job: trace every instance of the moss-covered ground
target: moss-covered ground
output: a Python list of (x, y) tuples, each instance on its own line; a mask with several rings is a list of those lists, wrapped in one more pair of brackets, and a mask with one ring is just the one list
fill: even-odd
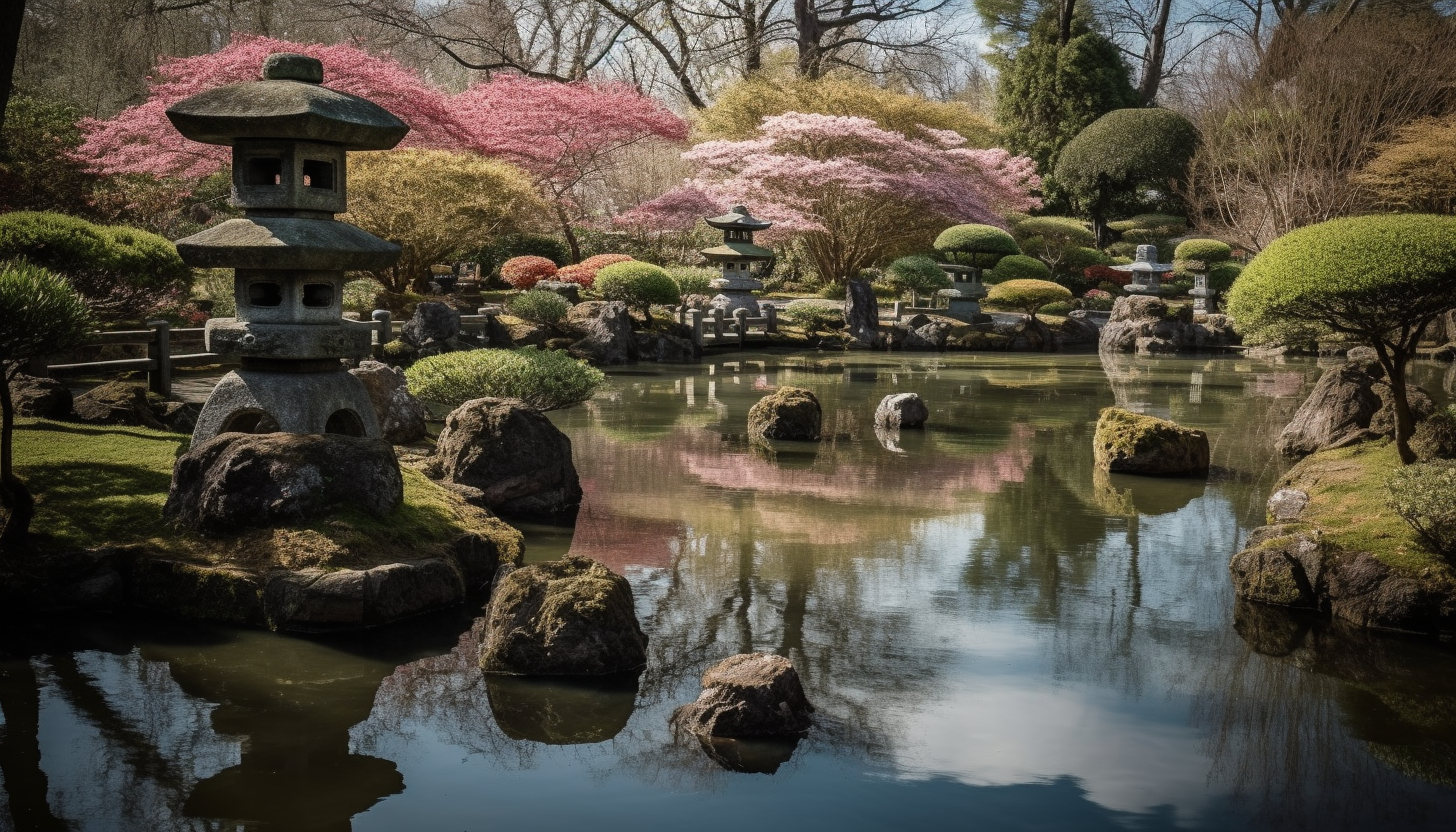
[(1299, 520), (1323, 531), (1329, 541), (1347, 550), (1369, 552), (1393, 568), (1416, 573), (1429, 569), (1446, 570), (1445, 562), (1422, 546), (1411, 527), (1385, 504), (1388, 493), (1384, 482), (1400, 464), (1393, 441), (1379, 441), (1316, 453), (1301, 461), (1286, 474), (1279, 487), (1299, 488), (1309, 494), (1310, 501)]
[(512, 528), (436, 485), (415, 469), (403, 466), (404, 498), (402, 505), (385, 518), (346, 508), (320, 520), (284, 529), (253, 530), (232, 536), (205, 538), (173, 527), (162, 518), (174, 460), (186, 448), (189, 436), (135, 427), (97, 426), (20, 418), (14, 439), (17, 472), (36, 497), (37, 509), (32, 529), (34, 542), (41, 551), (141, 544), (156, 554), (204, 563), (237, 565), (250, 568), (322, 566), (357, 567), (444, 554), (461, 534), (472, 531), (497, 540), (503, 553), (519, 550), (520, 536)]

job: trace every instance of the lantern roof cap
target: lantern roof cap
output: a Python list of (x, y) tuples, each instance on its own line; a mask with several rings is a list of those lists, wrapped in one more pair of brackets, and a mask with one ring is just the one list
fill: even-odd
[(750, 243), (739, 241), (731, 241), (718, 246), (702, 250), (701, 254), (710, 260), (764, 260), (771, 259), (774, 255), (773, 250)]
[(322, 86), (323, 68), (317, 59), (292, 53), (274, 53), (263, 64), (264, 80), (225, 85), (193, 95), (167, 108), (166, 114), (176, 129), (189, 139), (207, 144), (234, 145), (238, 139), (275, 139), (332, 143), (354, 150), (380, 150), (393, 148), (409, 131), (408, 125), (380, 105), (366, 99)]
[(733, 207), (729, 213), (718, 217), (705, 218), (705, 222), (712, 227), (724, 230), (744, 230), (753, 231), (764, 230), (772, 226), (773, 222), (752, 217), (745, 206), (739, 205)]

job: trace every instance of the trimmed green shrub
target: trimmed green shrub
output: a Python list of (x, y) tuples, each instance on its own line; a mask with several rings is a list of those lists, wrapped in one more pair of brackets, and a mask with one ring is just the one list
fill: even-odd
[(530, 255), (514, 257), (503, 263), (500, 270), (501, 278), (515, 289), (529, 290), (539, 281), (553, 278), (558, 270), (555, 263), (544, 257)]
[[(1092, 218), (1094, 227), (1107, 227), (1107, 220), (1115, 205), (1140, 201), (1143, 192), (1150, 190), (1167, 191), (1169, 182), (1184, 180), (1200, 135), (1193, 124), (1183, 115), (1164, 108), (1146, 107), (1113, 110), (1099, 117), (1068, 142), (1055, 163), (1054, 178)], [(1098, 232), (1103, 243), (1107, 234)], [(1144, 223), (1141, 227), (1152, 227), (1152, 223)]]
[(707, 268), (678, 266), (668, 268), (667, 272), (677, 285), (680, 296), (697, 295), (708, 295), (713, 292), (709, 282), (722, 276), (718, 270)]
[(1456, 459), (1456, 419), (1449, 411), (1434, 414), (1416, 426), (1410, 445), (1418, 460), (1425, 462), (1444, 459)]
[(342, 296), (342, 308), (346, 311), (360, 312), (366, 317), (376, 308), (375, 301), (379, 294), (385, 291), (386, 287), (378, 281), (371, 278), (363, 278), (356, 280), (352, 280), (344, 284)]
[(950, 262), (980, 268), (988, 268), (995, 265), (1004, 256), (1021, 254), (1020, 247), (1010, 233), (994, 226), (981, 224), (960, 224), (946, 229), (939, 234), (933, 244), (934, 249)]
[(635, 260), (606, 266), (597, 273), (595, 289), (604, 299), (621, 301), (641, 311), (647, 320), (651, 319), (650, 307), (654, 304), (676, 304), (680, 299), (678, 286), (663, 268), (655, 265)]
[(576, 404), (590, 398), (605, 380), (605, 375), (599, 370), (562, 352), (524, 348), (515, 350), (489, 349), (450, 352), (421, 359), (405, 372), (410, 391), (418, 398), (455, 408), (472, 399), (490, 397), (518, 399), (539, 410), (553, 410)]
[(1174, 251), (1174, 259), (1181, 261), (1199, 261), (1209, 266), (1213, 264), (1228, 260), (1232, 257), (1232, 247), (1222, 241), (1204, 238), (1191, 238), (1183, 241), (1177, 245)]
[[(1415, 353), (1416, 337), (1433, 319), (1456, 306), (1456, 218), (1431, 215), (1374, 215), (1333, 220), (1297, 229), (1271, 242), (1244, 269), (1229, 292), (1227, 310), (1248, 344), (1300, 343), (1337, 331), (1368, 345), (1383, 345), (1381, 361), (1394, 390), (1405, 387), (1406, 364)], [(1396, 444), (1404, 464), (1416, 459), (1408, 446), (1415, 422), (1406, 397), (1394, 398)]]
[(1072, 298), (1072, 293), (1065, 287), (1047, 280), (1033, 279), (1013, 279), (991, 286), (988, 292), (987, 301), (998, 306), (1021, 311), (1034, 318), (1038, 310), (1049, 304), (1060, 302), (1069, 302)]
[(1072, 310), (1072, 303), (1063, 301), (1054, 301), (1043, 306), (1037, 311), (1041, 314), (1066, 317)]
[(1138, 229), (1165, 232), (1171, 235), (1179, 234), (1186, 230), (1188, 225), (1187, 219), (1182, 216), (1167, 214), (1141, 214), (1127, 219), (1108, 223), (1108, 229), (1122, 233)]
[(1000, 260), (996, 267), (986, 274), (985, 282), (990, 284), (1016, 280), (1034, 280), (1045, 281), (1051, 279), (1051, 270), (1041, 260), (1025, 255), (1011, 255)]
[(1409, 524), (1426, 546), (1449, 562), (1456, 561), (1456, 462), (1439, 461), (1412, 464), (1397, 469), (1386, 483), (1389, 494), (1387, 505)]
[(1032, 237), (1039, 237), (1047, 244), (1062, 248), (1074, 246), (1085, 247), (1095, 247), (1095, 236), (1082, 220), (1068, 217), (1042, 216), (1028, 218), (1016, 224), (1012, 230), (1014, 237), (1021, 242)]
[(951, 279), (940, 266), (932, 258), (922, 255), (913, 255), (900, 258), (892, 262), (883, 276), (883, 282), (892, 287), (899, 293), (913, 293), (917, 295), (929, 295), (940, 289), (951, 288)]
[(405, 361), (412, 360), (416, 353), (414, 347), (401, 339), (396, 338), (384, 344), (381, 349), (383, 356), (388, 359), (396, 361)]
[(508, 260), (522, 256), (535, 256), (547, 258), (559, 267), (570, 262), (569, 249), (563, 241), (553, 236), (529, 233), (502, 235), (480, 250), (463, 255), (461, 259), (478, 261), (481, 275), (493, 273)]
[(554, 292), (534, 289), (519, 294), (510, 300), (509, 307), (512, 314), (524, 320), (546, 325), (555, 325), (567, 316), (572, 305), (566, 298)]
[(16, 212), (0, 215), (0, 260), (23, 258), (62, 277), (87, 300), (96, 316), (104, 320), (137, 319), (169, 303), (173, 303), (191, 287), (192, 273), (179, 257), (173, 244), (157, 234), (126, 226), (99, 226), (75, 217), (50, 212)]
[(809, 335), (820, 331), (842, 328), (845, 324), (842, 306), (832, 301), (812, 299), (798, 299), (791, 302), (779, 312), (781, 320), (802, 329)]

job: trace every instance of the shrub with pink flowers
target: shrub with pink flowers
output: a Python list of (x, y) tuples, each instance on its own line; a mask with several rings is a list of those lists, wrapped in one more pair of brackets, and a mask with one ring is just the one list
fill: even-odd
[(521, 290), (529, 290), (542, 280), (553, 279), (558, 273), (558, 268), (552, 261), (544, 257), (529, 255), (508, 259), (501, 267), (500, 273), (503, 280), (514, 288)]
[(575, 283), (585, 288), (590, 288), (594, 285), (597, 274), (602, 268), (618, 263), (631, 261), (636, 258), (623, 254), (601, 254), (586, 258), (580, 263), (563, 267), (556, 273), (555, 280)]

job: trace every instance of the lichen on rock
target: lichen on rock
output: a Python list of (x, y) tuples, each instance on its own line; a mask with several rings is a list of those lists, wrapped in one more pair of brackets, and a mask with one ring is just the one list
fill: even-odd
[(753, 439), (819, 441), (822, 419), (822, 408), (813, 392), (806, 389), (786, 386), (780, 388), (762, 399), (751, 408), (748, 417), (748, 434)]
[(1109, 406), (1101, 411), (1094, 437), (1094, 453), (1096, 465), (1111, 472), (1151, 475), (1178, 476), (1204, 476), (1208, 473), (1210, 454), (1207, 434), (1200, 430), (1185, 428), (1170, 421)]

